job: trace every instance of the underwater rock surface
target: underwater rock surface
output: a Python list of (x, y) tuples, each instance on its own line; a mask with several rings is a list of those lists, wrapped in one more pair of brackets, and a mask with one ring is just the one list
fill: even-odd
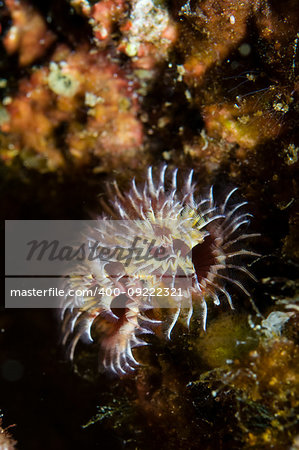
[(113, 379), (97, 371), (97, 348), (79, 344), (73, 366), (67, 361), (59, 341), (59, 325), (55, 313), (49, 310), (3, 310), (0, 317), (1, 381), (3, 386), (0, 407), (3, 417), (1, 439), (13, 448), (35, 449), (111, 448), (242, 449), (298, 449), (299, 388), (298, 361), (299, 280), (298, 135), (299, 116), (298, 89), (299, 4), (295, 0), (221, 1), (82, 0), (44, 1), (2, 0), (0, 6), (0, 138), (1, 211), (3, 219), (80, 219), (103, 213), (97, 197), (104, 195), (104, 183), (117, 179), (121, 190), (127, 189), (132, 178), (142, 183), (147, 165), (159, 167), (166, 162), (170, 168), (193, 169), (200, 190), (214, 184), (216, 196), (236, 186), (248, 202), (253, 215), (251, 231), (261, 234), (252, 249), (261, 254), (249, 268), (259, 282), (250, 284), (251, 300), (233, 292), (234, 312), (224, 303), (209, 311), (207, 330), (202, 331), (200, 310), (194, 312), (189, 331), (179, 319), (169, 341), (158, 335), (145, 337), (151, 348), (136, 349), (134, 355), (143, 364), (132, 376)]

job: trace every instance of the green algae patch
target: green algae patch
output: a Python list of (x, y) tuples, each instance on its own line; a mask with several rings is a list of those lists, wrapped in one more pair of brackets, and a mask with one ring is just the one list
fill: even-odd
[(228, 313), (226, 314), (222, 314), (207, 327), (207, 331), (198, 338), (197, 342), (194, 346), (200, 354), (200, 358), (211, 368), (221, 367), (234, 360), (241, 357), (256, 346), (257, 340), (248, 324), (247, 316), (236, 316)]

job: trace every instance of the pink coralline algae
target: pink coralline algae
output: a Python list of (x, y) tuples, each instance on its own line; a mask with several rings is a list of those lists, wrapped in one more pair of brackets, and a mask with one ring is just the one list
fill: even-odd
[[(112, 167), (121, 162), (131, 166), (140, 162), (143, 139), (143, 127), (138, 118), (139, 104), (136, 83), (127, 77), (125, 73), (102, 52), (83, 47), (74, 52), (62, 44), (56, 50), (49, 65), (33, 71), (29, 79), (25, 78), (20, 81), (19, 92), (8, 103), (6, 109), (9, 120), (1, 124), (1, 130), (9, 136), (11, 144), (19, 154), (25, 158), (28, 166), (44, 170), (54, 170), (67, 167), (70, 163), (78, 167), (89, 164), (91, 160), (97, 164), (95, 169), (104, 170), (107, 166)], [(61, 141), (67, 149), (65, 154), (62, 150)]]
[(178, 27), (165, 5), (159, 4), (151, 0), (134, 0), (128, 4), (122, 0), (106, 0), (95, 3), (92, 7), (83, 0), (72, 0), (71, 3), (76, 9), (89, 18), (89, 22), (92, 27), (95, 42), (101, 47), (105, 47), (108, 43), (112, 41), (114, 31), (119, 27), (121, 33), (117, 47), (118, 51), (127, 55), (131, 60), (134, 67), (139, 69), (150, 70), (154, 69), (157, 65), (165, 60), (179, 36)]
[(19, 53), (19, 63), (21, 67), (30, 64), (43, 55), (49, 46), (55, 41), (56, 37), (54, 33), (48, 29), (45, 21), (37, 11), (30, 5), (23, 1), (11, 0), (6, 0), (5, 3), (12, 17), (12, 25), (3, 39), (3, 44), (8, 54)]

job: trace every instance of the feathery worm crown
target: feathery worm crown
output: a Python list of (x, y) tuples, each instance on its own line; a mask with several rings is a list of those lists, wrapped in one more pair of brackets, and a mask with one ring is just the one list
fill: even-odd
[(160, 170), (157, 179), (153, 179), (152, 168), (148, 168), (147, 177), (143, 185), (137, 187), (134, 178), (129, 192), (123, 194), (115, 181), (108, 190), (110, 199), (105, 208), (109, 214), (101, 217), (95, 230), (89, 230), (88, 244), (105, 250), (105, 258), (97, 258), (86, 261), (78, 269), (78, 273), (69, 278), (67, 288), (77, 288), (94, 289), (95, 294), (86, 298), (66, 295), (62, 306), (63, 342), (69, 344), (69, 355), (72, 360), (78, 340), (85, 338), (92, 342), (91, 330), (94, 325), (99, 333), (103, 367), (119, 375), (133, 371), (138, 364), (132, 353), (132, 348), (148, 344), (139, 336), (152, 333), (162, 322), (149, 317), (149, 311), (166, 306), (171, 312), (167, 325), (167, 335), (169, 339), (182, 309), (187, 308), (186, 322), (189, 327), (195, 302), (202, 306), (202, 323), (205, 330), (207, 317), (207, 300), (211, 298), (218, 306), (222, 297), (226, 298), (231, 308), (233, 308), (231, 296), (225, 284), (234, 284), (248, 296), (248, 292), (240, 281), (227, 275), (232, 269), (236, 274), (242, 272), (254, 279), (253, 275), (243, 266), (235, 263), (246, 256), (258, 256), (253, 252), (243, 249), (236, 249), (236, 244), (257, 235), (244, 233), (240, 231), (249, 223), (250, 214), (240, 212), (247, 202), (231, 205), (231, 198), (237, 189), (231, 190), (220, 205), (214, 202), (212, 186), (207, 197), (196, 200), (194, 194), (193, 173), (192, 169), (183, 184), (178, 187), (178, 169), (169, 170), (165, 164)]

